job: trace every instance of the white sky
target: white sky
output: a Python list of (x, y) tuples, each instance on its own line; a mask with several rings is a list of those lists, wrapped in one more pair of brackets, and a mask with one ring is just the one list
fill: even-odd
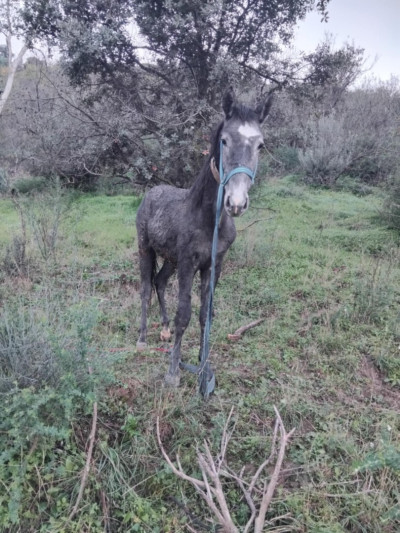
[(325, 33), (332, 34), (336, 48), (346, 42), (365, 49), (365, 57), (368, 58), (367, 66), (376, 61), (369, 74), (381, 80), (389, 80), (392, 74), (400, 78), (400, 0), (331, 0), (328, 6), (329, 18), (328, 23), (320, 23), (321, 16), (315, 12), (311, 13), (299, 24), (294, 43), (296, 49), (308, 52), (312, 51), (323, 40)]

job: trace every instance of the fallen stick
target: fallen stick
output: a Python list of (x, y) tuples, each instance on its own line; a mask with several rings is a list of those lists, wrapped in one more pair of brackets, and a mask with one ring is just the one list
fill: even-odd
[(232, 341), (236, 341), (239, 340), (246, 331), (258, 325), (266, 319), (262, 318), (261, 318), (239, 328), (232, 334), (228, 334), (228, 339)]
[(259, 222), (264, 221), (270, 220), (276, 217), (273, 216), (265, 218), (257, 219), (253, 221), (249, 224), (243, 228), (241, 228), (237, 229), (238, 232), (247, 230), (249, 228), (255, 224)]
[[(94, 401), (93, 406), (92, 426), (89, 438), (89, 445), (87, 453), (86, 460), (84, 468), (82, 472), (82, 477), (79, 492), (74, 506), (67, 520), (66, 524), (68, 524), (73, 518), (77, 512), (78, 508), (83, 496), (87, 481), (90, 470), (95, 438), (96, 434), (97, 422), (97, 401)], [(92, 369), (89, 365), (89, 374), (92, 374)]]

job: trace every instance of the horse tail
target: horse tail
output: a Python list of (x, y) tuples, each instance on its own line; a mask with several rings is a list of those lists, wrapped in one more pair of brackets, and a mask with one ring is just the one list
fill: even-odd
[(156, 255), (155, 253), (154, 256), (152, 263), (151, 278), (151, 285), (154, 290), (156, 290), (155, 279), (158, 272), (159, 268)]

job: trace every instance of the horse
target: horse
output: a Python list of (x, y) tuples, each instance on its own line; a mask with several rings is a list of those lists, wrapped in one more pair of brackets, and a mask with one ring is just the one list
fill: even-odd
[[(136, 346), (139, 351), (147, 348), (147, 312), (153, 286), (156, 291), (160, 308), (162, 330), (160, 336), (162, 341), (170, 340), (171, 334), (165, 300), (165, 290), (169, 279), (176, 270), (179, 284), (177, 309), (175, 319), (175, 338), (164, 383), (171, 387), (178, 387), (180, 383), (181, 346), (182, 338), (191, 318), (191, 293), (195, 274), (200, 271), (201, 306), (199, 315), (200, 329), (200, 356), (202, 351), (209, 295), (211, 252), (216, 215), (216, 206), (220, 177), (216, 164), (219, 160), (224, 172), (234, 174), (224, 187), (223, 207), (218, 230), (219, 236), (215, 264), (215, 287), (221, 272), (223, 258), (236, 237), (234, 218), (243, 214), (249, 207), (248, 192), (253, 182), (247, 173), (240, 171), (245, 167), (255, 173), (257, 167), (259, 150), (263, 147), (263, 136), (261, 128), (269, 112), (272, 101), (271, 93), (254, 109), (237, 102), (231, 87), (223, 96), (222, 105), (225, 117), (215, 130), (208, 156), (191, 187), (183, 189), (167, 185), (156, 186), (146, 193), (139, 207), (136, 218), (141, 282), (141, 321), (139, 338)], [(157, 272), (157, 255), (163, 259), (162, 267)]]

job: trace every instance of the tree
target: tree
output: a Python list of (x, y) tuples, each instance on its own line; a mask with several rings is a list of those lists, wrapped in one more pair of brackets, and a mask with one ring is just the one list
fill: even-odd
[(310, 100), (315, 110), (316, 114), (321, 114), (326, 115), (331, 113), (334, 108), (338, 105), (347, 89), (351, 86), (362, 73), (362, 68), (365, 62), (364, 55), (364, 49), (355, 46), (349, 43), (345, 43), (341, 48), (335, 49), (332, 38), (329, 36), (320, 44), (319, 44), (314, 52), (304, 57), (304, 65), (307, 72), (297, 92), (300, 98)]
[[(96, 145), (99, 149), (96, 166), (84, 165), (93, 172), (101, 173), (101, 163), (106, 160), (109, 169), (129, 179), (139, 178), (140, 184), (163, 179), (182, 186), (189, 183), (207, 145), (206, 136), (219, 111), (221, 94), (229, 83), (239, 87), (254, 102), (264, 90), (271, 90), (271, 84), (284, 85), (290, 74), (290, 64), (275, 60), (280, 46), (290, 41), (295, 23), (315, 7), (325, 16), (329, 0), (221, 0), (214, 1), (186, 0), (119, 0), (25, 0), (22, 20), (24, 31), (30, 46), (38, 40), (59, 48), (62, 66), (73, 86), (80, 88), (79, 113), (103, 116), (97, 123), (113, 134), (114, 143), (102, 152), (98, 141), (107, 137), (93, 134), (91, 147)], [(132, 37), (132, 27), (140, 28), (142, 44)], [(92, 122), (93, 131), (98, 127)], [(117, 116), (124, 119), (116, 121)]]
[(0, 32), (5, 38), (6, 42), (6, 46), (3, 50), (3, 54), (6, 55), (6, 79), (4, 88), (0, 95), (0, 116), (3, 111), (5, 105), (10, 95), (14, 82), (16, 72), (22, 62), (24, 56), (28, 49), (25, 43), (23, 44), (15, 58), (13, 54), (13, 39), (19, 35), (18, 28), (16, 20), (18, 15), (18, 10), (15, 9), (14, 2), (11, 0), (0, 0)]
[(312, 0), (281, 0), (274, 2), (267, 0), (223, 0), (215, 1), (193, 0), (178, 0), (174, 2), (167, 0), (137, 0), (135, 9), (136, 21), (148, 41), (148, 49), (170, 63), (180, 64), (189, 71), (200, 98), (205, 98), (213, 104), (215, 93), (213, 89), (216, 80), (229, 76), (229, 66), (233, 61), (240, 70), (235, 73), (242, 77), (251, 71), (268, 80), (279, 84), (279, 73), (268, 63), (272, 55), (278, 51), (280, 44), (287, 44), (291, 39), (296, 22), (316, 7), (326, 16), (326, 7), (329, 0), (316, 2)]
[[(175, 89), (184, 72), (195, 85), (198, 98), (205, 98), (209, 103), (214, 104), (216, 79), (225, 79), (225, 87), (228, 83), (225, 74), (236, 67), (240, 70), (255, 72), (268, 80), (277, 81), (275, 70), (269, 71), (267, 63), (272, 54), (279, 49), (279, 43), (289, 43), (296, 22), (305, 16), (308, 11), (317, 8), (325, 17), (328, 0), (231, 0), (206, 1), (202, 0), (122, 0), (116, 3), (111, 0), (26, 0), (23, 15), (25, 29), (31, 39), (45, 39), (49, 43), (60, 46), (64, 64), (72, 81), (79, 84), (86, 80), (90, 74), (98, 74), (111, 83), (115, 74), (128, 75), (136, 66), (163, 79), (167, 87)], [(135, 21), (147, 42), (143, 46), (133, 42), (127, 29)], [(143, 52), (150, 52), (145, 60), (138, 59)]]

